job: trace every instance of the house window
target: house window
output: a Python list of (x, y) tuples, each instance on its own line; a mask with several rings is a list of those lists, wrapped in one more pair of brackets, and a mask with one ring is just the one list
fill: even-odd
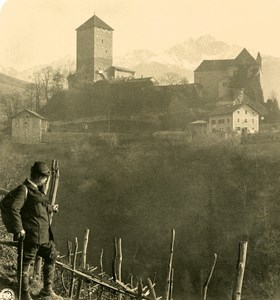
[(240, 127), (236, 127), (236, 130), (239, 131), (240, 131)]
[(252, 127), (253, 132), (254, 131), (254, 127)]
[(227, 87), (227, 82), (223, 82), (222, 86), (223, 84), (223, 87)]
[(228, 119), (228, 124), (230, 121), (230, 119)]
[(253, 116), (255, 113), (253, 110), (252, 112)]
[(247, 119), (245, 119), (244, 122), (247, 123)]
[(252, 119), (252, 123), (254, 123), (254, 119)]
[(240, 112), (241, 111), (237, 111), (238, 115)]
[(212, 120), (211, 123), (212, 125), (216, 124), (216, 120)]
[(245, 110), (245, 114), (247, 114), (247, 110)]
[(102, 38), (102, 42), (103, 44), (103, 40)]
[(219, 119), (218, 122), (219, 124), (223, 124), (224, 123), (224, 119)]

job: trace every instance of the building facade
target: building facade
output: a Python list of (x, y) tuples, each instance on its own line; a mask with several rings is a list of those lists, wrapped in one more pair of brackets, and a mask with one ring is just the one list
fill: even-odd
[(112, 28), (95, 15), (88, 20), (76, 29), (77, 36), (76, 47), (76, 73), (77, 79), (81, 82), (89, 83), (97, 81), (101, 76), (97, 73), (101, 73), (111, 67), (113, 62), (113, 28)]
[(253, 101), (260, 103), (263, 103), (263, 94), (260, 77), (262, 60), (259, 52), (255, 60), (250, 53), (244, 48), (235, 59), (213, 60), (204, 60), (194, 72), (194, 82), (201, 85), (203, 88), (205, 97), (212, 101), (217, 102), (221, 100), (231, 100), (231, 97), (239, 90), (243, 89), (248, 97)]
[(48, 127), (48, 122), (46, 118), (42, 116), (37, 113), (30, 110), (25, 110), (21, 112), (12, 117), (12, 130), (11, 134), (13, 143), (28, 144), (36, 144), (42, 142), (42, 133), (47, 131)]
[(259, 116), (260, 116), (259, 112), (254, 109), (251, 105), (247, 104), (240, 104), (238, 105), (228, 105), (219, 107), (214, 110), (209, 116), (209, 123), (208, 127), (210, 132), (216, 132), (218, 131), (226, 133), (236, 132), (237, 133), (255, 133), (259, 132)]

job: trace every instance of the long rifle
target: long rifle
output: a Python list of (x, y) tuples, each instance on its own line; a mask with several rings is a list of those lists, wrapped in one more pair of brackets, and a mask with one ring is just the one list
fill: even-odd
[[(52, 162), (52, 175), (50, 185), (50, 194), (49, 198), (51, 205), (54, 205), (56, 201), (57, 192), (58, 188), (60, 174), (59, 172), (58, 161), (55, 159), (53, 159)], [(51, 212), (50, 219), (50, 225), (52, 222), (53, 212), (52, 214)]]

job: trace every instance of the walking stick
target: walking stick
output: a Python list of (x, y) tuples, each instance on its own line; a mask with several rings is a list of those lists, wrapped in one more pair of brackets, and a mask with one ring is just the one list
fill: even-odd
[(18, 299), (21, 300), (22, 281), (23, 261), (23, 243), (24, 239), (22, 238), (20, 238), (18, 242), (18, 253), (19, 257), (18, 264), (19, 282), (18, 287)]

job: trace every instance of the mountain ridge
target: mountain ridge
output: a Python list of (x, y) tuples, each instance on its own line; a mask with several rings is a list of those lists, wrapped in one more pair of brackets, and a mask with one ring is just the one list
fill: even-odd
[[(156, 53), (146, 49), (138, 49), (128, 52), (124, 55), (114, 57), (114, 65), (129, 68), (136, 71), (136, 76), (154, 77), (160, 82), (166, 73), (175, 73), (182, 77), (187, 78), (189, 82), (193, 82), (193, 73), (203, 60), (222, 59), (234, 59), (244, 47), (236, 45), (230, 45), (224, 42), (217, 40), (210, 35), (205, 35), (195, 39), (191, 38), (181, 43), (176, 44), (160, 53)], [(280, 96), (280, 59), (269, 55), (263, 55), (262, 82), (264, 91), (265, 99), (269, 97), (272, 92)], [(35, 66), (29, 69), (19, 72), (12, 68), (4, 67), (0, 67), (0, 72), (18, 79), (29, 81), (33, 73), (47, 65)], [(64, 57), (48, 64), (56, 68), (66, 69), (69, 72), (74, 72), (75, 64), (75, 59), (68, 56)], [(247, 49), (255, 59), (258, 52), (257, 50)]]

